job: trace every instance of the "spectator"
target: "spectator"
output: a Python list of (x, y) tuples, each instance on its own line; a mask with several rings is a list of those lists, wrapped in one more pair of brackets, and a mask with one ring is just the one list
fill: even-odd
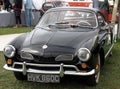
[(8, 11), (10, 11), (12, 8), (12, 6), (9, 0), (3, 0), (4, 9)]
[(31, 27), (32, 25), (32, 7), (33, 3), (32, 0), (24, 0), (25, 12), (26, 21), (26, 25), (27, 27)]
[(41, 8), (40, 11), (40, 19), (44, 14), (45, 12), (43, 8)]
[(12, 5), (13, 1), (14, 0), (9, 0)]
[(93, 8), (95, 8), (99, 9), (99, 0), (93, 0)]
[(99, 9), (102, 10), (107, 10), (108, 12), (109, 8), (109, 5), (108, 0), (99, 0)]
[(3, 8), (3, 0), (0, 0), (0, 12)]
[(17, 28), (21, 26), (21, 14), (22, 4), (22, 0), (14, 0), (13, 5), (14, 9), (13, 7), (15, 15), (16, 25), (15, 24), (14, 28)]
[(101, 12), (102, 12), (104, 16), (106, 21), (108, 21), (108, 17), (109, 9), (109, 5), (108, 0), (99, 0), (99, 8)]

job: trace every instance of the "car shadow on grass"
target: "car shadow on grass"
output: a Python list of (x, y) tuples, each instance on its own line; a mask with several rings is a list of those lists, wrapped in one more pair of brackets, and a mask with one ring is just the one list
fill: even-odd
[[(85, 88), (90, 87), (85, 84), (85, 80), (81, 77), (77, 76), (66, 76), (60, 80), (60, 83), (44, 83), (30, 82), (24, 81), (24, 84), (28, 83), (26, 84), (31, 86), (29, 86), (30, 88), (28, 89), (44, 89), (42, 88), (47, 89), (82, 89), (83, 87), (87, 87)], [(32, 83), (32, 87), (31, 85)]]

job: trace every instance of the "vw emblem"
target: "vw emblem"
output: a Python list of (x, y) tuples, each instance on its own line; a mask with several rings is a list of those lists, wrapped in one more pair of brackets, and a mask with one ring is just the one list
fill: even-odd
[(42, 49), (43, 47), (43, 49), (47, 49), (48, 46), (47, 45), (43, 45)]

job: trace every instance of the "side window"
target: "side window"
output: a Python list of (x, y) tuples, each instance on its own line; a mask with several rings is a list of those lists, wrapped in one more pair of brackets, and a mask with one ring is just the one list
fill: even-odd
[(103, 16), (99, 13), (98, 13), (97, 17), (98, 15), (98, 21), (99, 25), (104, 26), (105, 26), (105, 20)]

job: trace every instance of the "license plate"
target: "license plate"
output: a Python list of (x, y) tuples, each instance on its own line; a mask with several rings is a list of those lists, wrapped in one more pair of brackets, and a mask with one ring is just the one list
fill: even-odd
[(58, 75), (52, 75), (42, 74), (38, 74), (28, 73), (27, 77), (28, 81), (36, 82), (47, 83), (59, 83), (60, 81), (60, 76)]

